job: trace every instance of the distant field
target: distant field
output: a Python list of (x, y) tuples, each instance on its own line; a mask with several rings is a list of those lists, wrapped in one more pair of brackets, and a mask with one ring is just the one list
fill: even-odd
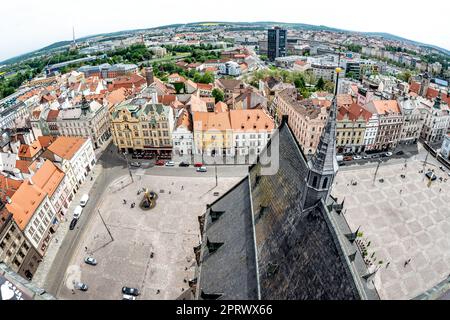
[(170, 55), (164, 56), (166, 57), (152, 59), (147, 62), (153, 63), (158, 62), (162, 62), (174, 60), (183, 58), (187, 58), (187, 57), (191, 56), (191, 53), (187, 52), (188, 53), (177, 53), (177, 55), (175, 56)]
[(220, 24), (218, 23), (203, 23), (198, 25), (202, 26), (216, 26)]

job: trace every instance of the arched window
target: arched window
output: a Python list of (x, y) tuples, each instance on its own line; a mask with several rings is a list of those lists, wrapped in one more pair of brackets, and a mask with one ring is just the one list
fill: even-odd
[(317, 176), (314, 176), (312, 185), (315, 189), (317, 186)]
[(322, 186), (322, 190), (323, 189), (327, 188), (328, 182), (328, 177), (326, 177), (323, 182)]

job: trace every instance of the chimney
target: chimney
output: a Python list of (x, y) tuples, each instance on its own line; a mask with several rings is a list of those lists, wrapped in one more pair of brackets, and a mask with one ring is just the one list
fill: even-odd
[(8, 196), (6, 196), (6, 200), (8, 203), (9, 204), (13, 203), (12, 202), (10, 197)]
[(146, 67), (145, 70), (145, 76), (147, 84), (147, 86), (150, 86), (154, 81), (153, 68), (151, 67)]

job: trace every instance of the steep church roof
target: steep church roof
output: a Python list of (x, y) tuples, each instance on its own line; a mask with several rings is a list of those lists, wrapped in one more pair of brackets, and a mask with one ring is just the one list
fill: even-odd
[(278, 132), (273, 135), (269, 148), (274, 147), (279, 149), (278, 168), (271, 174), (264, 173), (268, 168), (259, 163), (252, 167), (247, 177), (211, 205), (201, 219), (202, 243), (197, 249), (199, 266), (197, 272), (196, 297), (200, 299), (339, 299), (345, 300), (366, 298), (377, 299), (377, 293), (367, 287), (361, 288), (361, 275), (354, 270), (365, 273), (365, 267), (362, 258), (358, 256), (359, 267), (355, 269), (347, 256), (357, 251), (356, 246), (346, 239), (341, 230), (337, 229), (330, 216), (337, 212), (330, 212), (323, 200), (304, 211), (303, 196), (307, 189), (306, 182), (309, 172), (306, 159), (285, 120)]

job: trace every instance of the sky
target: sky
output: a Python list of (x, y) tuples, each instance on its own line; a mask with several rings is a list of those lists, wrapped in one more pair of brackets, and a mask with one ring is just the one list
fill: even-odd
[(355, 31), (387, 32), (413, 40), (443, 47), (450, 50), (450, 0), (433, 0), (431, 5), (424, 5), (422, 0), (379, 0), (375, 1), (361, 0), (229, 0), (168, 0), (164, 1), (156, 0), (70, 0), (29, 0), (11, 1), (7, 0), (1, 3), (0, 34), (0, 61), (44, 47), (58, 41), (71, 40), (74, 25), (76, 37), (125, 30), (156, 27), (163, 25), (204, 21), (215, 21), (244, 22), (265, 21), (291, 22), (321, 25)]

